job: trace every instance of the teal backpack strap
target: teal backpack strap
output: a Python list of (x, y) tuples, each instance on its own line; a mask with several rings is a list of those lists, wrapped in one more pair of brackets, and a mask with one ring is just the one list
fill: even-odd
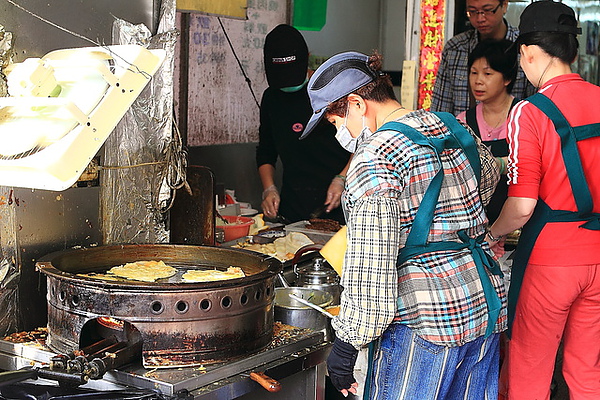
[(479, 185), (481, 178), (481, 162), (476, 142), (474, 138), (464, 126), (457, 120), (455, 116), (450, 113), (442, 112), (435, 112), (434, 114), (439, 117), (450, 130), (450, 134), (454, 136), (464, 151), (475, 174)]
[(540, 93), (536, 94), (526, 99), (538, 108), (548, 116), (552, 121), (561, 140), (563, 159), (569, 180), (578, 210), (579, 215), (585, 215), (591, 213), (593, 206), (593, 201), (584, 173), (577, 145), (577, 140), (574, 130), (570, 125), (562, 113), (548, 97)]
[(394, 130), (399, 132), (418, 145), (429, 147), (435, 151), (439, 166), (435, 176), (430, 183), (418, 209), (408, 238), (406, 244), (407, 247), (414, 246), (424, 246), (427, 242), (428, 235), (441, 189), (444, 174), (440, 154), (446, 148), (458, 148), (459, 144), (452, 135), (448, 135), (443, 139), (431, 138), (424, 135), (412, 127), (395, 121), (391, 121), (383, 125), (379, 130)]
[(596, 123), (594, 124), (590, 124), (573, 128), (577, 141), (585, 140), (586, 139), (600, 136), (600, 123)]
[(425, 136), (414, 128), (396, 121), (387, 122), (378, 130), (394, 130), (400, 132), (416, 144), (432, 148), (436, 153), (436, 157), (439, 164), (439, 169), (430, 184), (419, 207), (408, 238), (406, 243), (406, 247), (417, 246), (424, 246), (427, 242), (429, 231), (441, 189), (443, 178), (443, 169), (440, 157), (441, 152), (446, 149), (454, 149), (463, 148), (479, 184), (481, 172), (481, 163), (475, 140), (465, 127), (459, 123), (451, 113), (435, 113), (449, 129), (449, 133), (443, 138), (438, 138)]
[(440, 155), (444, 149), (463, 149), (479, 183), (481, 165), (478, 151), (474, 137), (460, 124), (452, 114), (446, 113), (435, 113), (448, 126), (450, 133), (443, 138), (428, 137), (409, 126), (395, 121), (387, 123), (380, 128), (380, 130), (394, 130), (401, 133), (418, 145), (430, 147), (436, 152), (436, 156), (439, 166), (436, 174), (429, 185), (418, 209), (410, 231), (404, 247), (398, 257), (398, 264), (414, 256), (431, 251), (456, 251), (468, 248), (472, 253), (477, 270), (482, 282), (483, 289), (488, 308), (488, 322), (485, 337), (489, 337), (493, 332), (502, 307), (501, 301), (486, 272), (485, 268), (496, 274), (501, 274), (498, 264), (481, 247), (482, 238), (472, 239), (463, 231), (459, 232), (459, 237), (462, 243), (454, 242), (426, 243), (441, 189), (444, 173)]

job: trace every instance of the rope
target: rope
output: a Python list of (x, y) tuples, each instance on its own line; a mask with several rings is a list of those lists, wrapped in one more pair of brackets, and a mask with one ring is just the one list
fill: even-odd
[(260, 106), (252, 87), (250, 78), (248, 77), (236, 52), (228, 35), (222, 22), (220, 17), (217, 18), (225, 36), (232, 52), (242, 73), (251, 93), (256, 105), (260, 110)]

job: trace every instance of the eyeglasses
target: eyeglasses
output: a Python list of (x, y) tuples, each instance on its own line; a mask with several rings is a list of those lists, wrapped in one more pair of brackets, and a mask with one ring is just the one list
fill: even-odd
[(478, 10), (467, 10), (466, 14), (468, 18), (474, 18), (480, 15), (484, 17), (490, 17), (496, 13), (499, 8), (503, 5), (503, 2), (500, 2), (495, 8), (491, 9), (485, 9), (480, 11)]

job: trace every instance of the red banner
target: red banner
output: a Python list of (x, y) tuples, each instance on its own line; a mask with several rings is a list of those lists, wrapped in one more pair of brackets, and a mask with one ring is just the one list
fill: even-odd
[(418, 108), (430, 109), (431, 99), (436, 74), (439, 67), (444, 40), (444, 34), (445, 0), (421, 0), (421, 24), (420, 45), (419, 68), (418, 93)]

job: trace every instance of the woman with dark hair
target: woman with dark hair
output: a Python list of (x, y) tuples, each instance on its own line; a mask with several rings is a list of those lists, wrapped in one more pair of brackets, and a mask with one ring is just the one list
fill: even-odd
[[(513, 42), (506, 40), (487, 40), (479, 43), (470, 54), (468, 61), (470, 89), (474, 97), (478, 102), (477, 106), (458, 115), (458, 119), (467, 123), (482, 140), (485, 145), (489, 146), (498, 163), (501, 175), (505, 174), (508, 152), (508, 146), (506, 138), (508, 112), (518, 101), (510, 93), (515, 81), (517, 73), (517, 50)], [(486, 209), (489, 221), (494, 222), (497, 218), (507, 196), (508, 186), (505, 175), (500, 179), (492, 198)]]
[(505, 234), (523, 226), (513, 263), (509, 296), (509, 318), (512, 322), (508, 369), (509, 400), (548, 399), (557, 349), (562, 339), (564, 352), (562, 371), (572, 399), (598, 399), (600, 392), (600, 251), (600, 175), (596, 164), (600, 154), (600, 87), (587, 82), (570, 70), (578, 51), (577, 35), (580, 31), (574, 11), (563, 3), (545, 0), (532, 3), (522, 13), (519, 27), (521, 34), (518, 39), (521, 66), (530, 82), (539, 88), (538, 93), (517, 104), (510, 113), (508, 137), (510, 153), (508, 170), (509, 196), (498, 218), (488, 231), (487, 241), (498, 246)]
[(388, 400), (484, 399), (498, 397), (499, 333), (505, 329), (504, 290), (498, 267), (482, 245), (487, 220), (484, 210), (499, 177), (495, 160), (487, 148), (451, 114), (406, 110), (395, 98), (390, 80), (381, 70), (381, 56), (348, 52), (336, 55), (325, 62), (310, 79), (308, 89), (314, 114), (302, 136), (308, 135), (319, 120), (325, 118), (337, 128), (336, 139), (355, 152), (349, 168), (342, 204), (347, 218), (347, 243), (341, 280), (343, 288), (339, 314), (332, 321), (336, 336), (327, 364), (331, 381), (343, 394), (356, 393), (358, 384), (352, 371), (360, 348), (373, 347), (371, 383), (365, 385), (366, 398)]

